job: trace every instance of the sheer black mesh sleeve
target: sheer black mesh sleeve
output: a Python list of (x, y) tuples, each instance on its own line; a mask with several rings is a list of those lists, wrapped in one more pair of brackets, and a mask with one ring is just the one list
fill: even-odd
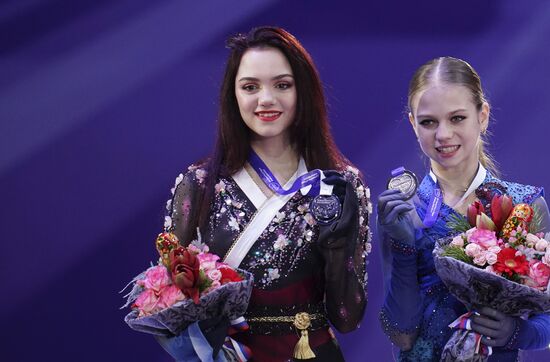
[(340, 222), (348, 222), (344, 232), (336, 233), (335, 239), (328, 243), (320, 243), (320, 248), (325, 260), (325, 302), (328, 316), (331, 322), (339, 332), (348, 332), (357, 328), (363, 317), (367, 302), (366, 285), (367, 281), (366, 270), (366, 258), (371, 249), (371, 234), (368, 224), (372, 206), (369, 199), (370, 191), (359, 178), (358, 173), (355, 169), (350, 169), (343, 173), (348, 183)]

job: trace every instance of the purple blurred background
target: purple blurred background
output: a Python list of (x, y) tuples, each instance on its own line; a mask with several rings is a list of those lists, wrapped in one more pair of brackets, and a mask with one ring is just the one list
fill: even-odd
[[(550, 104), (548, 86), (550, 79), (550, 5), (547, 1), (481, 0), (407, 2), (392, 0), (381, 2), (264, 1), (102, 0), (5, 0), (0, 3), (0, 221), (3, 250), (0, 256), (2, 291), (0, 314), (0, 361), (58, 360), (63, 361), (170, 361), (168, 357), (150, 336), (131, 331), (123, 322), (122, 299), (118, 291), (156, 257), (153, 241), (163, 224), (164, 205), (177, 174), (195, 160), (206, 155), (212, 147), (217, 107), (217, 95), (226, 56), (224, 38), (258, 25), (279, 25), (295, 34), (314, 57), (326, 87), (334, 134), (341, 149), (364, 173), (374, 196), (381, 192), (391, 169), (402, 164), (423, 176), (426, 167), (404, 114), (408, 81), (417, 66), (436, 56), (451, 55), (468, 60), (479, 71), (493, 106), (492, 150), (506, 179), (550, 187), (547, 163)], [(377, 316), (382, 299), (380, 265), (376, 241), (369, 265), (369, 306), (360, 330), (339, 338), (348, 361), (392, 361), (392, 347), (379, 328)], [(550, 360), (550, 351), (528, 353), (528, 361)]]

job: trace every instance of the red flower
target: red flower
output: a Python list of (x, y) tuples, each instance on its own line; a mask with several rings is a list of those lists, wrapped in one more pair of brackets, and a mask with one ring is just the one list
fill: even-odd
[(467, 210), (467, 219), (470, 224), (472, 227), (476, 226), (476, 222), (477, 216), (484, 212), (485, 210), (483, 206), (480, 202), (476, 200), (476, 201), (469, 206)]
[(504, 224), (504, 223), (512, 211), (513, 207), (512, 199), (507, 195), (495, 195), (491, 201), (491, 212), (492, 218), (498, 230), (500, 230)]
[(493, 265), (493, 269), (497, 272), (502, 274), (506, 274), (511, 277), (514, 273), (525, 275), (529, 275), (529, 264), (526, 259), (525, 255), (516, 256), (516, 250), (512, 248), (505, 248), (500, 251), (497, 255), (497, 262)]
[(244, 279), (237, 272), (229, 267), (222, 266), (222, 267), (218, 268), (222, 275), (220, 279), (220, 282), (222, 285), (231, 282), (241, 281)]
[(193, 299), (197, 305), (199, 302), (199, 292), (200, 270), (200, 262), (194, 253), (190, 252), (185, 248), (180, 246), (170, 252), (170, 262), (173, 282), (183, 293), (186, 296)]

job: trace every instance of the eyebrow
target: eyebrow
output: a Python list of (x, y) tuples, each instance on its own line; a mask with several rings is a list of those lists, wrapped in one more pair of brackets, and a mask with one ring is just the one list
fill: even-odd
[[(448, 115), (453, 115), (457, 113), (465, 112), (468, 110), (464, 109), (458, 109), (453, 111), (452, 111), (447, 114)], [(428, 114), (419, 114), (415, 117), (418, 118), (426, 118), (433, 117), (432, 115)]]
[[(293, 75), (289, 74), (280, 74), (282, 75), (278, 75), (272, 78), (271, 80), (278, 80), (283, 78), (288, 77), (294, 78)], [(239, 82), (246, 81), (259, 81), (259, 79), (254, 77), (243, 77), (238, 80)]]

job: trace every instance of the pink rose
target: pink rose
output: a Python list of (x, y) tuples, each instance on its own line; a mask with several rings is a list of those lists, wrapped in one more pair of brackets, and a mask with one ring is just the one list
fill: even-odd
[(480, 229), (476, 228), (470, 235), (468, 239), (469, 242), (477, 244), (487, 250), (489, 247), (497, 245), (497, 240), (496, 233), (492, 230)]
[(178, 287), (174, 285), (170, 285), (162, 289), (161, 292), (158, 303), (158, 308), (162, 309), (170, 307), (179, 301), (186, 299), (182, 291)]
[(139, 316), (143, 316), (152, 314), (156, 312), (158, 301), (158, 297), (152, 289), (146, 289), (139, 295), (134, 304), (139, 310)]
[(216, 269), (219, 258), (217, 255), (208, 253), (202, 253), (197, 255), (200, 264), (200, 268), (206, 272)]
[(497, 261), (497, 254), (493, 252), (487, 251), (485, 254), (485, 256), (486, 260), (489, 265), (494, 265)]
[(219, 270), (215, 269), (214, 270), (210, 270), (207, 274), (209, 278), (213, 281), (218, 281), (221, 279), (222, 275), (222, 274)]
[(486, 263), (486, 257), (485, 253), (482, 252), (475, 256), (473, 260), (474, 264), (481, 266), (484, 266)]
[(492, 252), (490, 253), (498, 254), (500, 251), (502, 249), (498, 246), (492, 246), (487, 249), (487, 252)]
[(171, 280), (167, 270), (165, 266), (161, 265), (157, 265), (148, 269), (145, 274), (145, 279), (138, 281), (137, 283), (147, 289), (151, 289), (157, 293), (163, 288), (171, 284)]
[(529, 279), (527, 279), (526, 284), (537, 289), (546, 290), (547, 285), (550, 278), (550, 267), (539, 261), (532, 261), (530, 265), (529, 272)]
[(482, 249), (478, 244), (472, 243), (468, 243), (470, 244), (466, 245), (465, 250), (466, 255), (467, 255), (474, 258), (481, 254), (482, 250)]
[(462, 234), (459, 235), (454, 237), (451, 242), (451, 245), (455, 246), (460, 247), (462, 248), (464, 245), (464, 240)]

